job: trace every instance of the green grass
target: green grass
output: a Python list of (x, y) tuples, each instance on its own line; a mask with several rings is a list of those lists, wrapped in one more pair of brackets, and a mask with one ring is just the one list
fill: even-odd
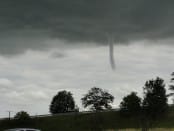
[[(119, 112), (113, 111), (109, 111), (111, 112), (105, 112), (86, 114), (76, 114), (64, 115), (48, 117), (38, 118), (34, 118), (30, 121), (21, 123), (13, 120), (9, 121), (8, 120), (4, 121), (0, 121), (0, 131), (3, 131), (4, 129), (20, 127), (25, 127), (38, 128), (43, 130), (41, 131), (140, 131), (142, 123), (139, 117), (138, 116), (125, 118), (120, 116)], [(153, 123), (152, 126), (153, 130), (150, 131), (174, 131), (174, 109), (172, 106), (169, 111), (168, 115), (164, 118), (161, 119)]]
[[(174, 128), (168, 129), (170, 128), (152, 128), (154, 129), (149, 129), (149, 131), (174, 131)], [(112, 129), (108, 130), (105, 131), (142, 131), (142, 129), (117, 129), (113, 130), (115, 129)]]

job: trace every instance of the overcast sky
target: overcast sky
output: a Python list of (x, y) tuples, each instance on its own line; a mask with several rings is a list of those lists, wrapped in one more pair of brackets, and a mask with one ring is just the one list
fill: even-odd
[[(8, 116), (6, 110), (12, 110), (14, 115), (17, 111), (24, 110), (33, 115), (38, 114), (45, 114), (49, 112), (49, 105), (53, 96), (59, 91), (63, 90), (67, 90), (72, 92), (78, 106), (83, 110), (80, 99), (91, 87), (96, 86), (107, 90), (115, 96), (114, 107), (118, 107), (120, 102), (123, 97), (132, 91), (137, 91), (139, 96), (142, 96), (142, 88), (146, 80), (152, 79), (158, 76), (163, 78), (168, 85), (170, 79), (170, 75), (173, 71), (174, 63), (174, 25), (174, 1), (170, 0), (78, 0), (1, 0), (0, 3), (0, 117)], [(116, 65), (116, 69), (112, 70), (109, 60), (109, 49), (108, 40), (111, 36), (114, 40), (113, 43), (115, 48), (114, 53)]]

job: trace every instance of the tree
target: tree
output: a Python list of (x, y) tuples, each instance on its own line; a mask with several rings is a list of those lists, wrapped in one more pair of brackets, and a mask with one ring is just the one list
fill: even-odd
[[(172, 84), (171, 84), (169, 89), (173, 91), (174, 91), (174, 85)], [(172, 83), (174, 80), (174, 72), (170, 75), (172, 76), (171, 81)]]
[(110, 103), (113, 103), (114, 97), (106, 91), (99, 88), (94, 87), (92, 88), (91, 88), (85, 96), (80, 100), (82, 100), (82, 104), (86, 109), (86, 107), (90, 107), (92, 111), (93, 110), (98, 111), (106, 109), (110, 109), (111, 107)]
[(125, 96), (120, 104), (120, 109), (121, 113), (129, 115), (132, 115), (139, 114), (141, 110), (141, 98), (137, 96), (137, 93), (135, 92), (131, 92), (129, 95)]
[[(167, 97), (174, 96), (174, 92), (173, 94), (174, 90), (174, 82), (173, 84), (174, 80), (174, 72), (171, 74), (172, 78), (170, 79), (171, 83), (169, 86), (169, 90), (173, 91), (171, 92), (173, 93), (170, 93), (166, 96), (169, 96)], [(174, 100), (173, 98), (173, 102), (174, 104)]]
[(144, 93), (143, 108), (147, 117), (148, 115), (149, 117), (154, 119), (155, 118), (158, 116), (159, 116), (163, 115), (166, 111), (168, 106), (167, 101), (167, 99), (165, 87), (164, 80), (158, 77), (155, 80), (151, 79), (153, 80), (146, 81), (144, 88), (143, 86)]
[(71, 92), (68, 92), (64, 90), (65, 91), (61, 91), (57, 93), (58, 94), (54, 96), (51, 102), (50, 107), (50, 111), (52, 114), (61, 113), (69, 112), (74, 111), (75, 107), (75, 102), (73, 97), (72, 96)]
[(29, 120), (30, 118), (30, 117), (28, 113), (24, 111), (21, 111), (17, 113), (16, 114), (14, 117), (16, 119), (22, 121)]

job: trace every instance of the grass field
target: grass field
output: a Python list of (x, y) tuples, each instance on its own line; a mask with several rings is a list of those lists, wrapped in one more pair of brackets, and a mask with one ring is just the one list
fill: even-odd
[[(25, 122), (20, 122), (12, 120), (11, 121), (7, 120), (3, 121), (0, 121), (0, 131), (3, 131), (4, 129), (22, 127), (26, 127), (42, 129), (42, 131), (141, 131), (142, 123), (139, 117), (138, 116), (134, 117), (129, 117), (125, 118), (120, 116), (119, 112), (115, 111), (111, 111), (109, 112), (105, 112), (86, 114), (74, 114), (66, 115), (54, 116), (39, 118), (33, 118), (32, 120)], [(172, 106), (169, 111), (168, 115), (166, 117), (159, 120), (153, 123), (152, 124), (150, 131), (174, 131), (174, 109)]]
[[(156, 128), (152, 129), (149, 129), (149, 131), (174, 131), (174, 128), (169, 128), (171, 129), (167, 128)], [(115, 129), (112, 129), (108, 130), (105, 131), (141, 131), (143, 129), (117, 129), (113, 130)]]

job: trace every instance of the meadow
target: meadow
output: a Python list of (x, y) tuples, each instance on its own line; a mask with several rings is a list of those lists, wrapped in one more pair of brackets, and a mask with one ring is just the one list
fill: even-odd
[[(2, 131), (5, 129), (21, 127), (25, 127), (36, 128), (40, 129), (43, 131), (141, 131), (142, 126), (142, 122), (139, 116), (129, 117), (122, 117), (118, 111), (110, 111), (108, 112), (89, 113), (85, 114), (81, 113), (77, 113), (62, 115), (53, 116), (41, 117), (37, 117), (33, 118), (29, 121), (24, 121), (20, 122), (15, 120), (4, 120), (0, 121), (0, 131)], [(168, 114), (164, 117), (156, 121), (151, 124), (151, 129), (148, 131), (174, 131), (174, 107), (170, 107)]]

